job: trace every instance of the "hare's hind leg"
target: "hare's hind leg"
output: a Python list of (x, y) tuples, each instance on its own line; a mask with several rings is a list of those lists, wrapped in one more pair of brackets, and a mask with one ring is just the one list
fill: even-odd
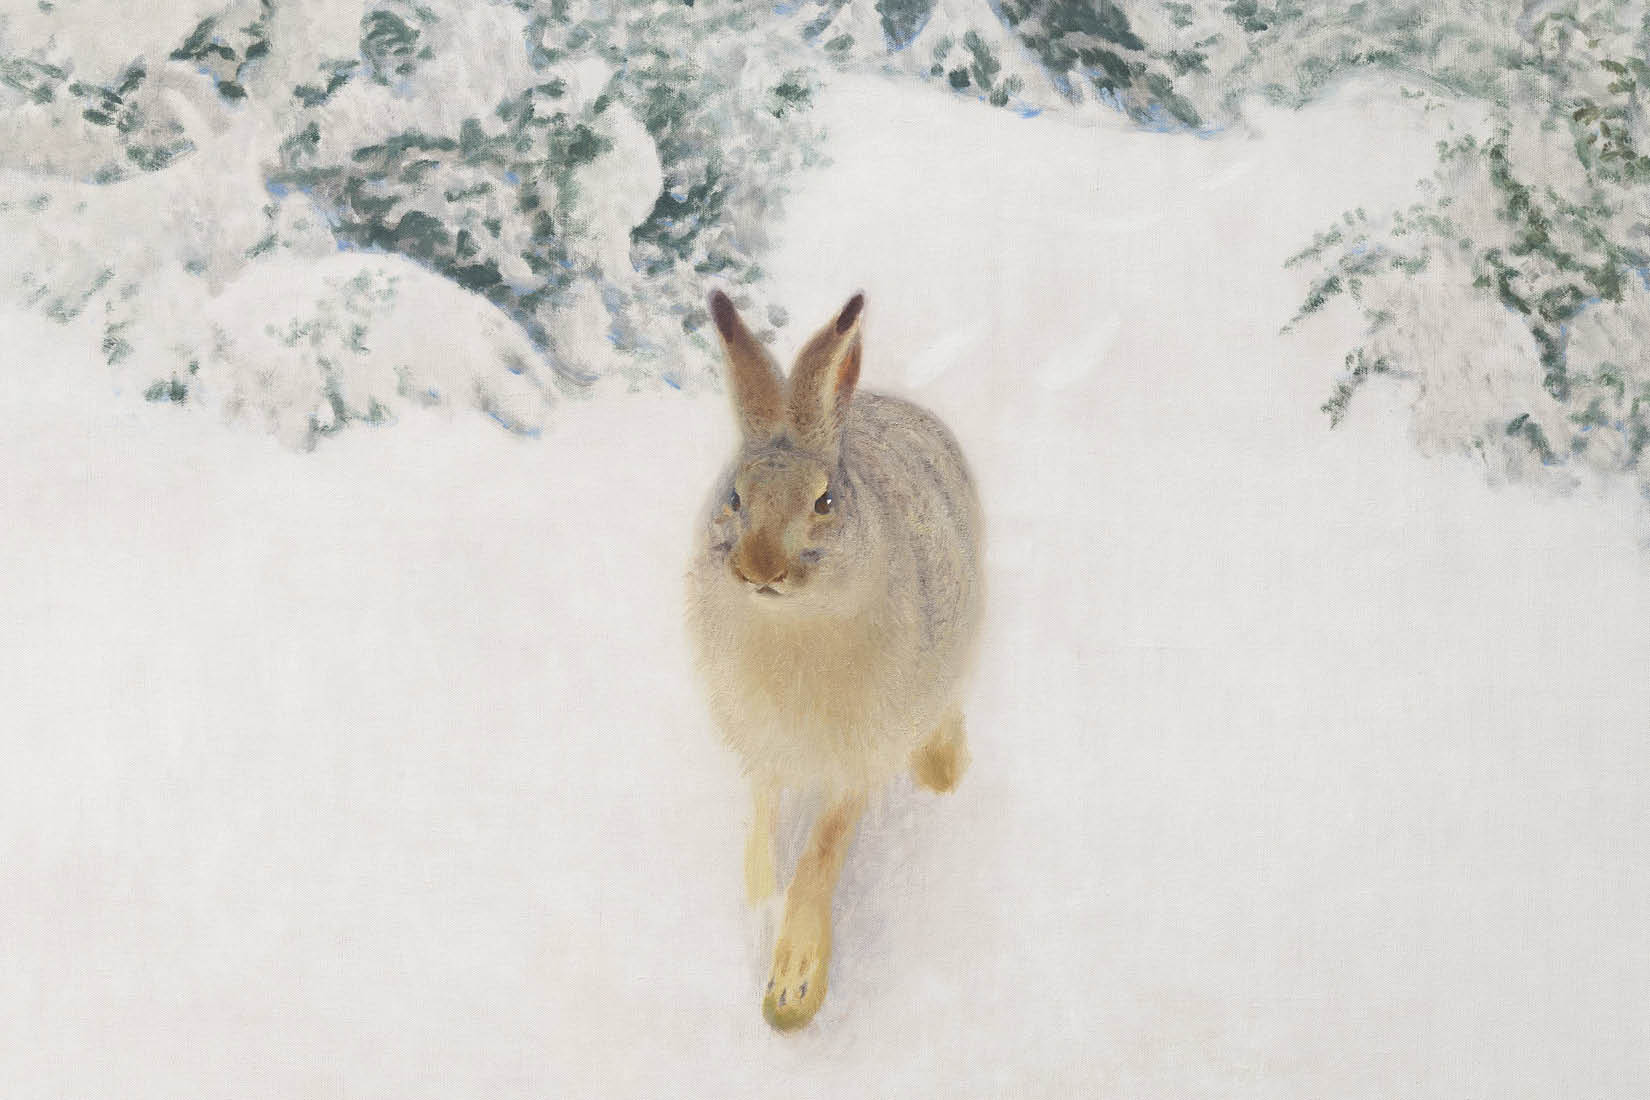
[(786, 894), (785, 913), (762, 1006), (765, 1018), (776, 1030), (791, 1031), (811, 1021), (825, 999), (831, 948), (831, 909), (835, 887), (854, 831), (865, 804), (865, 795), (859, 792), (831, 803), (815, 825), (810, 840)]
[(919, 784), (937, 793), (945, 793), (954, 789), (960, 780), (970, 760), (961, 710), (953, 708), (929, 736), (926, 741), (913, 752), (911, 762), (913, 776)]
[(748, 902), (753, 906), (762, 904), (773, 894), (776, 886), (774, 847), (780, 796), (779, 786), (771, 782), (758, 779), (753, 781), (753, 818), (747, 838), (744, 867)]

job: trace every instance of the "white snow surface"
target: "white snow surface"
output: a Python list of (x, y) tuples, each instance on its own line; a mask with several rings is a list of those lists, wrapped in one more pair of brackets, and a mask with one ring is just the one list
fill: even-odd
[(768, 272), (801, 337), (856, 287), (869, 292), (864, 386), (911, 394), (947, 418), (973, 462), (989, 517), (989, 628), (967, 711), (974, 765), (953, 796), (890, 790), (859, 832), (839, 898), (830, 1001), (805, 1033), (775, 1035), (760, 1018), (763, 922), (741, 903), (745, 792), (695, 693), (678, 610), (697, 508), (734, 435), (722, 397), (615, 393), (564, 403), (538, 440), (421, 408), (301, 454), (247, 428), (111, 390), (111, 372), (38, 314), (0, 316), (8, 360), (31, 368), (0, 402), (0, 1093), (23, 1097), (1627, 1097), (1650, 1093), (1650, 568), (1627, 493), (1490, 488), (1470, 460), (1417, 454), (1397, 384), (1372, 383), (1334, 433), (1319, 411), (1356, 318), (1278, 335), (1301, 290), (1280, 260), (1356, 195), (1398, 206), (1432, 164), (1433, 123), (1405, 104), (1350, 89), (1301, 114), (1259, 113), (1255, 132), (1203, 139), (1034, 119), (868, 78), (839, 80), (820, 98), (834, 159), (795, 194)]

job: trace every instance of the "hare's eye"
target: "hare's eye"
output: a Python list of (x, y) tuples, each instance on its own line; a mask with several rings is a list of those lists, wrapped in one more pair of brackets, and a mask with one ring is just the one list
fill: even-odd
[(728, 502), (729, 507), (736, 512), (740, 509), (741, 503), (739, 495), (736, 490), (731, 490)]
[(828, 514), (831, 510), (834, 503), (834, 500), (828, 488), (816, 501), (814, 507), (815, 512), (820, 515)]

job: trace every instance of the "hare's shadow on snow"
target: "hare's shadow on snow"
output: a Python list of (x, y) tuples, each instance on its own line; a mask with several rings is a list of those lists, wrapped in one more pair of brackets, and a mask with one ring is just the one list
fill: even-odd
[[(903, 774), (870, 801), (852, 841), (834, 899), (830, 993), (816, 1024), (844, 1013), (845, 1006), (863, 999), (874, 986), (894, 973), (899, 944), (923, 922), (929, 872), (941, 855), (935, 846), (947, 843), (947, 816), (936, 803), (954, 795), (936, 795), (918, 788)], [(782, 801), (776, 844), (776, 860), (781, 887), (788, 884), (824, 805), (822, 797), (786, 795)], [(783, 909), (783, 888), (762, 914), (751, 961), (754, 975), (765, 981)]]

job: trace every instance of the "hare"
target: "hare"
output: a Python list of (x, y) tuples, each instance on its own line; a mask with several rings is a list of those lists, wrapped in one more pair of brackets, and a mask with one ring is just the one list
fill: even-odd
[(982, 532), (977, 495), (957, 442), (933, 415), (904, 400), (858, 391), (864, 297), (856, 294), (800, 351), (788, 380), (744, 325), (729, 298), (718, 290), (708, 301), (724, 350), (742, 444), (713, 490), (688, 580), (687, 619), (713, 718), (752, 780), (755, 813), (744, 860), (750, 902), (763, 903), (775, 889), (773, 840), (781, 791), (823, 793), (826, 802), (788, 889), (762, 1012), (777, 1030), (797, 1029), (812, 1019), (827, 995), (832, 898), (849, 842), (868, 797), (905, 766), (929, 790), (950, 791), (968, 761), (959, 697), (974, 651), (985, 597), (980, 570)]

